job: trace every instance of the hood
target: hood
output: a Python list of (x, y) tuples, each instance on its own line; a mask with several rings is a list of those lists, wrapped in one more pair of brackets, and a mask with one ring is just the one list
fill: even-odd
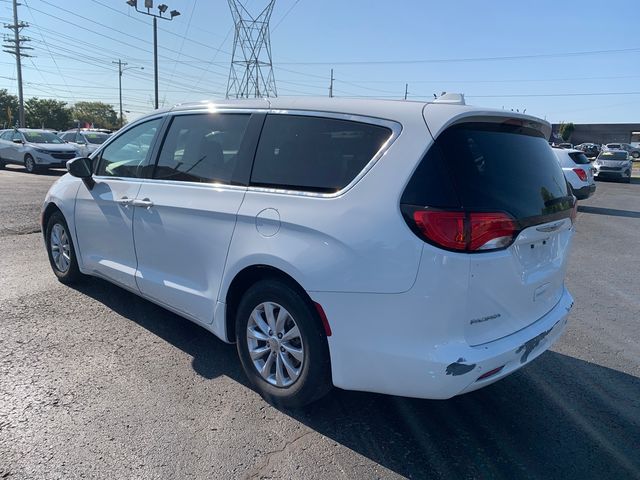
[(630, 160), (607, 160), (597, 159), (596, 162), (597, 164), (605, 166), (617, 167), (622, 166), (628, 163), (630, 163)]
[(77, 150), (76, 148), (70, 145), (66, 144), (61, 144), (39, 143), (34, 143), (28, 142), (27, 144), (34, 147), (39, 149), (44, 150), (55, 152), (76, 152)]

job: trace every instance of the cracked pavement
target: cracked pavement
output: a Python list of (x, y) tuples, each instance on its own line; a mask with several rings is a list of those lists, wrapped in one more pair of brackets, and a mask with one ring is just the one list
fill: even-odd
[(72, 289), (58, 283), (50, 271), (37, 222), (41, 201), (57, 174), (29, 175), (17, 166), (0, 171), (0, 478), (21, 479), (132, 478), (148, 479), (229, 478), (640, 478), (640, 278), (640, 253), (637, 233), (640, 226), (640, 182), (629, 185), (599, 182), (596, 195), (582, 204), (567, 281), (576, 301), (566, 333), (554, 348), (517, 373), (485, 389), (446, 401), (419, 400), (337, 390), (304, 411), (279, 410), (267, 404), (248, 387), (233, 345), (225, 344), (199, 327), (124, 290), (95, 278)]

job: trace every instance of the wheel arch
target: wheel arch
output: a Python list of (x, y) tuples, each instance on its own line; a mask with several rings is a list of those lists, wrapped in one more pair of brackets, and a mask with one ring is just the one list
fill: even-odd
[[(228, 342), (235, 342), (235, 318), (238, 307), (243, 294), (253, 285), (258, 282), (267, 279), (273, 279), (282, 281), (298, 292), (303, 299), (308, 302), (310, 306), (314, 306), (314, 302), (306, 291), (298, 281), (292, 276), (279, 268), (266, 264), (255, 264), (245, 267), (237, 272), (223, 296), (221, 296), (224, 300), (226, 306), (225, 311), (225, 337)], [(318, 321), (323, 321), (319, 317)]]
[(46, 227), (49, 220), (52, 214), (56, 212), (60, 212), (64, 217), (64, 214), (55, 202), (51, 201), (46, 206), (42, 212), (41, 219), (41, 229), (43, 236), (46, 236)]

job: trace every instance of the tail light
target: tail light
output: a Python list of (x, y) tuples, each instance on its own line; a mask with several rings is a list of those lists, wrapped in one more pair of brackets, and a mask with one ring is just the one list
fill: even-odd
[(510, 246), (518, 232), (516, 222), (508, 215), (501, 212), (472, 212), (432, 210), (419, 209), (413, 211), (411, 218), (414, 224), (414, 229), (425, 241), (450, 250), (470, 252), (501, 249)]
[(577, 175), (581, 181), (587, 181), (587, 175), (585, 171), (581, 169), (577, 168), (574, 168), (573, 170)]

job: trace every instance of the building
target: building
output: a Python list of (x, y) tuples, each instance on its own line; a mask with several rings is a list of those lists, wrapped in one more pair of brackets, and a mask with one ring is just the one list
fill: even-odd
[[(604, 144), (611, 143), (629, 143), (640, 142), (640, 123), (622, 123), (618, 124), (574, 124), (575, 128), (569, 141), (575, 145), (582, 143), (592, 143)], [(560, 124), (553, 124), (552, 141), (560, 141), (559, 128)]]

